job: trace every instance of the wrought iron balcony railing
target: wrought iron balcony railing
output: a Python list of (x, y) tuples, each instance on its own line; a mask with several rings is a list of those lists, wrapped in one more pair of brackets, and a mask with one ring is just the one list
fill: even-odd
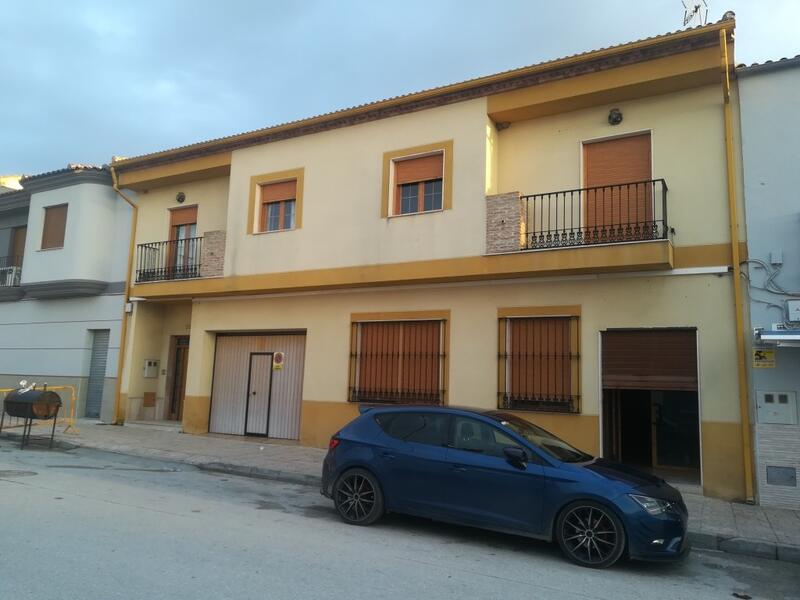
[(195, 278), (200, 277), (202, 243), (203, 237), (181, 239), (139, 244), (137, 248), (136, 267), (136, 283)]
[(668, 238), (669, 229), (667, 223), (667, 186), (664, 179), (651, 180), (522, 196), (524, 227), (524, 249), (543, 249), (664, 239)]
[(20, 285), (22, 264), (23, 256), (6, 256), (4, 257), (0, 257), (0, 287), (16, 287)]

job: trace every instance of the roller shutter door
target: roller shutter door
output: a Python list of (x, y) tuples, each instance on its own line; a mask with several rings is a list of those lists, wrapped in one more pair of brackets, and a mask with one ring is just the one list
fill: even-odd
[(602, 375), (603, 387), (607, 389), (635, 389), (696, 391), (698, 387), (696, 329), (653, 329), (651, 330), (610, 330), (602, 333)]

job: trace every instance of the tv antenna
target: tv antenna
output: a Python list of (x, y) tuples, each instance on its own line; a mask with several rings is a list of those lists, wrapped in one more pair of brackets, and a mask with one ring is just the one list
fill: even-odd
[(706, 0), (702, 0), (698, 1), (694, 0), (682, 0), (684, 11), (683, 25), (692, 27), (706, 25), (707, 23), (708, 5)]

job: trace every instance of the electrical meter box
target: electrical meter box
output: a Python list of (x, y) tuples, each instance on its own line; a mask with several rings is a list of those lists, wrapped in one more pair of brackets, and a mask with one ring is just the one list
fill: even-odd
[(791, 323), (800, 323), (800, 300), (786, 300), (787, 320)]
[(143, 378), (155, 378), (158, 376), (159, 362), (158, 360), (150, 359), (145, 359), (143, 369)]
[(798, 422), (798, 412), (796, 392), (791, 391), (783, 392), (777, 392), (757, 391), (757, 422), (767, 424), (779, 424), (796, 425)]

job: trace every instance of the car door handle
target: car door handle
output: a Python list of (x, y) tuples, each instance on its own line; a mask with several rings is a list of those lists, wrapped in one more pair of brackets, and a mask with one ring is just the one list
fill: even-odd
[(459, 465), (454, 465), (452, 468), (453, 471), (458, 472), (465, 472), (469, 469), (465, 466)]
[(382, 452), (382, 457), (387, 460), (393, 460), (396, 456), (395, 454), (388, 452)]

